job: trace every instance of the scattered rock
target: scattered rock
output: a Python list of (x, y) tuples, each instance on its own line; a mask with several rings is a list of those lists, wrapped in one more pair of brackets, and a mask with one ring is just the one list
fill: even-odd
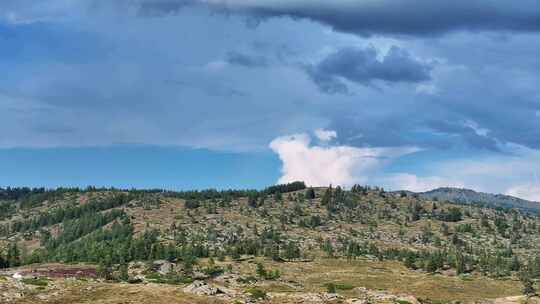
[(204, 280), (209, 278), (210, 277), (206, 274), (202, 272), (196, 271), (194, 271), (192, 275), (192, 278), (195, 280)]
[(235, 291), (237, 290), (227, 288), (222, 286), (213, 285), (201, 280), (196, 280), (191, 284), (187, 286), (183, 289), (184, 292), (189, 293), (195, 294), (201, 296), (213, 296), (230, 299), (234, 297), (238, 297), (244, 295), (240, 292)]
[(270, 298), (286, 298), (293, 299), (299, 303), (322, 303), (334, 301), (339, 300), (344, 298), (338, 294), (330, 293), (292, 293), (294, 294), (288, 293), (269, 293)]
[(480, 304), (539, 304), (540, 302), (540, 297), (536, 296), (529, 297), (523, 296), (514, 296), (510, 297), (498, 298), (496, 299), (484, 300), (477, 302)]
[(418, 299), (413, 296), (398, 296), (396, 300), (398, 301), (407, 302), (413, 304), (421, 304)]
[(200, 295), (212, 296), (217, 294), (218, 293), (218, 289), (210, 285), (203, 281), (197, 280), (191, 284), (187, 286), (183, 289), (184, 292), (193, 294)]
[(163, 275), (165, 275), (175, 270), (176, 266), (175, 264), (165, 260), (157, 260), (153, 262), (153, 266), (155, 270), (159, 273)]
[(130, 276), (128, 279), (128, 283), (132, 284), (136, 284), (144, 282), (145, 277), (142, 275), (137, 275), (135, 276)]
[(368, 302), (367, 300), (361, 299), (353, 298), (351, 299), (347, 299), (345, 302), (345, 303), (350, 304), (367, 304)]
[[(396, 302), (400, 301), (407, 302), (413, 304), (421, 304), (416, 297), (409, 295), (395, 295), (390, 293), (386, 291), (380, 291), (370, 290), (364, 287), (358, 287), (354, 289), (354, 290), (361, 295), (361, 299), (355, 299), (358, 303), (385, 302)], [(355, 304), (357, 302), (350, 302)]]

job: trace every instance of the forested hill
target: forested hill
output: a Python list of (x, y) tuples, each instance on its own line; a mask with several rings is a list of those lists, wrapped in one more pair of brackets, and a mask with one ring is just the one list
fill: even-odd
[[(335, 268), (318, 271), (319, 267), (333, 263), (342, 267), (352, 267), (343, 261), (361, 260), (378, 267), (401, 267), (399, 273), (410, 275), (437, 273), (446, 276), (472, 275), (479, 280), (490, 277), (516, 282), (516, 278), (526, 278), (527, 282), (540, 278), (540, 216), (496, 204), (455, 204), (440, 194), (438, 198), (404, 192), (387, 192), (382, 188), (357, 185), (348, 190), (337, 187), (311, 188), (297, 181), (291, 184), (272, 186), (262, 190), (192, 191), (176, 192), (157, 190), (79, 189), (75, 188), (50, 190), (13, 188), (0, 191), (0, 268), (11, 268), (27, 264), (66, 263), (71, 264), (81, 262), (96, 266), (98, 275), (108, 279), (130, 281), (132, 269), (144, 269), (142, 275), (146, 281), (180, 284), (202, 277), (211, 278), (227, 272), (238, 276), (239, 291), (255, 284), (263, 287), (283, 276), (287, 278), (281, 284), (291, 284), (286, 280), (303, 280), (301, 273), (308, 267), (317, 280), (302, 281), (303, 290), (319, 290), (329, 279), (322, 274)], [(165, 260), (179, 267), (165, 278), (145, 265)], [(252, 260), (258, 260), (257, 273), (253, 273)], [(379, 284), (388, 283), (386, 271)], [(454, 193), (440, 190), (432, 193)], [(430, 287), (419, 292), (430, 293)]]
[(431, 190), (426, 192), (418, 193), (420, 197), (445, 201), (449, 201), (458, 203), (484, 205), (492, 207), (509, 208), (513, 208), (529, 212), (540, 213), (540, 202), (536, 202), (530, 201), (507, 195), (499, 194), (493, 194), (481, 192), (477, 192), (473, 190), (447, 187), (444, 187)]

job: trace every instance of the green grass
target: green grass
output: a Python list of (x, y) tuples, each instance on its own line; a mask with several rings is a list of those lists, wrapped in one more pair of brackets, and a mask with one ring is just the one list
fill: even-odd
[(347, 283), (335, 283), (335, 286), (337, 290), (350, 290), (354, 288), (355, 286), (351, 285), (353, 284)]
[(193, 282), (193, 279), (189, 277), (185, 277), (180, 275), (161, 275), (160, 273), (154, 272), (150, 272), (145, 275), (146, 279), (153, 283), (164, 284), (176, 285), (181, 284), (188, 284)]
[(28, 285), (40, 286), (44, 287), (49, 285), (48, 284), (49, 280), (46, 278), (25, 278), (21, 279), (21, 282)]
[(356, 287), (349, 283), (337, 283), (331, 282), (323, 285), (329, 293), (334, 293), (338, 291), (339, 290), (350, 290)]
[[(477, 275), (470, 275), (464, 280), (457, 276), (429, 275), (416, 271), (411, 271), (398, 262), (390, 261), (379, 261), (335, 259), (316, 259), (310, 263), (287, 263), (287, 270), (284, 274), (284, 280), (294, 280), (301, 284), (306, 292), (319, 292), (328, 290), (326, 284), (331, 282), (337, 285), (345, 282), (356, 287), (365, 287), (372, 290), (385, 290), (395, 294), (408, 294), (433, 300), (472, 302), (480, 299), (505, 297), (521, 294), (521, 286), (519, 282), (510, 280), (493, 280)], [(355, 296), (354, 290), (339, 290), (336, 285), (335, 290), (341, 294), (351, 297)], [(268, 266), (279, 267), (279, 264), (267, 261)], [(254, 272), (247, 269), (243, 272)], [(246, 269), (239, 266), (238, 269)]]
[(251, 288), (246, 290), (246, 292), (250, 294), (251, 298), (256, 300), (261, 299), (265, 299), (267, 296), (266, 291), (262, 289), (258, 288)]

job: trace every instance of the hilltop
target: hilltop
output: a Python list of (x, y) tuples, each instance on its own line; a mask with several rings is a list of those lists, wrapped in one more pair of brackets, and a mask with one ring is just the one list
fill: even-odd
[(540, 279), (540, 217), (535, 214), (490, 203), (470, 204), (441, 197), (437, 198), (404, 192), (387, 192), (380, 188), (355, 185), (349, 192), (340, 188), (309, 188), (300, 182), (270, 187), (264, 190), (193, 191), (177, 192), (158, 190), (78, 189), (1, 189), (0, 195), (0, 267), (0, 289), (14, 291), (0, 293), (0, 300), (13, 303), (79, 303), (90, 299), (95, 303), (125, 303), (137, 298), (154, 299), (153, 303), (244, 303), (258, 300), (270, 303), (367, 303), (441, 303), (456, 301), (469, 303), (514, 296), (513, 301), (523, 301), (523, 292), (535, 288), (535, 280)]
[(507, 195), (486, 193), (482, 192), (477, 192), (473, 190), (447, 187), (442, 187), (425, 192), (417, 193), (424, 198), (442, 200), (458, 203), (469, 204), (484, 205), (496, 208), (513, 208), (528, 212), (540, 213), (540, 203), (526, 200)]

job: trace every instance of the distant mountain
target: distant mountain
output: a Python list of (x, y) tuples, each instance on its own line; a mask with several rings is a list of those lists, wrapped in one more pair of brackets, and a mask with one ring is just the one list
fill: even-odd
[(447, 187), (439, 188), (425, 192), (417, 193), (420, 197), (432, 199), (436, 198), (441, 201), (447, 201), (465, 204), (486, 205), (492, 207), (513, 208), (531, 212), (540, 213), (540, 203), (526, 200), (507, 195), (499, 194), (493, 194), (481, 192), (477, 192), (473, 190)]

